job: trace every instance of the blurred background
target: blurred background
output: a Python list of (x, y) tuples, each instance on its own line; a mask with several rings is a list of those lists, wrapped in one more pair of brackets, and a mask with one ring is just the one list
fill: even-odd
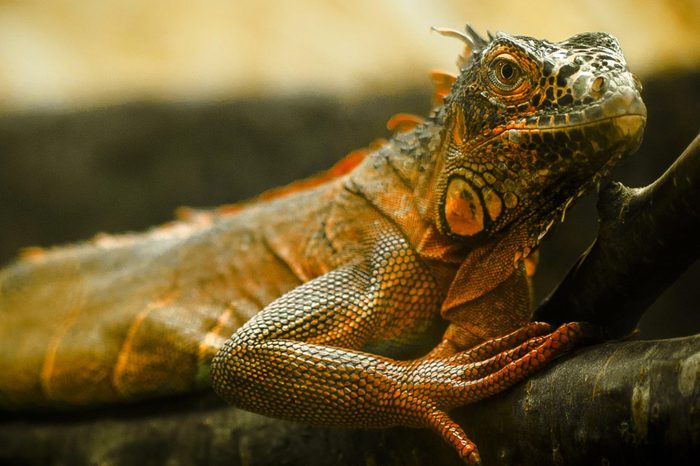
[[(646, 185), (662, 173), (700, 130), (700, 0), (595, 0), (561, 1), (379, 0), (330, 1), (312, 0), (202, 0), (196, 1), (172, 0), (0, 0), (0, 263), (7, 265), (22, 247), (52, 245), (88, 238), (99, 232), (138, 230), (170, 219), (178, 205), (211, 206), (253, 196), (263, 190), (322, 170), (350, 151), (389, 134), (383, 126), (390, 116), (399, 112), (427, 113), (430, 101), (429, 71), (436, 68), (454, 71), (461, 44), (428, 31), (433, 24), (461, 29), (466, 21), (482, 32), (499, 30), (557, 41), (583, 31), (607, 31), (619, 38), (631, 69), (641, 77), (649, 112), (648, 129), (642, 149), (613, 174), (632, 187)], [(596, 235), (595, 196), (588, 196), (545, 243), (536, 284), (538, 297), (544, 297)], [(699, 294), (700, 266), (696, 265), (658, 301), (642, 322), (642, 336), (652, 338), (700, 332)]]

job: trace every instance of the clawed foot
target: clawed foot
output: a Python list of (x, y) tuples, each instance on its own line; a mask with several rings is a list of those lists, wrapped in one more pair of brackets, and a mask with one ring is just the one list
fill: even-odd
[(595, 329), (583, 323), (574, 323), (563, 324), (552, 332), (550, 325), (543, 323), (531, 323), (508, 335), (487, 341), (473, 348), (443, 359), (424, 361), (414, 367), (413, 383), (421, 380), (424, 389), (430, 390), (427, 397), (434, 407), (424, 418), (429, 427), (439, 433), (446, 442), (456, 449), (466, 463), (472, 465), (480, 464), (480, 457), (477, 448), (467, 437), (463, 430), (446, 414), (450, 409), (476, 401), (504, 390), (536, 372), (553, 359), (571, 348), (579, 341), (595, 336)]
[(456, 450), (462, 460), (466, 463), (473, 466), (481, 464), (480, 456), (476, 445), (468, 439), (465, 433), (461, 427), (449, 417), (445, 411), (434, 410), (427, 420), (430, 428), (434, 430), (451, 446)]

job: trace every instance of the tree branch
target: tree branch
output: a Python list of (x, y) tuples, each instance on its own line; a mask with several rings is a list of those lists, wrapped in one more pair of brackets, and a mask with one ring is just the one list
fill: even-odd
[(579, 465), (606, 464), (624, 465), (695, 464), (700, 448), (697, 413), (700, 408), (700, 335), (679, 339), (608, 343), (580, 350), (576, 354), (499, 397), (463, 409), (458, 419), (473, 430), (473, 438), (482, 451), (486, 464)]
[[(520, 385), (497, 397), (457, 410), (456, 417), (479, 447), (485, 464), (564, 464), (568, 465), (613, 464), (620, 465), (693, 464), (700, 452), (698, 413), (700, 409), (700, 336), (668, 340), (608, 343), (582, 349)], [(226, 406), (209, 397), (169, 400), (117, 411), (57, 417), (51, 420), (32, 421), (25, 418), (0, 423), (0, 464), (159, 464), (294, 465), (321, 466), (461, 464), (455, 453), (430, 431), (418, 429), (360, 430), (324, 429), (274, 420)]]

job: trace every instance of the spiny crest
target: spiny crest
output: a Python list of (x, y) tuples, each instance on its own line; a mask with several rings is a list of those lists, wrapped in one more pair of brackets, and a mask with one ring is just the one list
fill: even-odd
[(449, 28), (439, 28), (434, 26), (430, 29), (444, 36), (455, 38), (465, 43), (465, 51), (458, 59), (458, 64), (461, 69), (468, 64), (472, 54), (477, 53), (487, 47), (494, 37), (490, 32), (487, 32), (487, 39), (481, 37), (469, 24), (465, 24), (465, 32)]

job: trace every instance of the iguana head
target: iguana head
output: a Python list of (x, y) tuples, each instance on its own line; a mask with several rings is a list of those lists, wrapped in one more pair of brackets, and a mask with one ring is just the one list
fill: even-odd
[(589, 190), (622, 156), (635, 150), (640, 145), (647, 112), (641, 99), (639, 82), (628, 69), (617, 40), (606, 33), (583, 33), (557, 43), (500, 33), (483, 40), (467, 26), (467, 34), (448, 32), (464, 39), (472, 49), (444, 105), (445, 128), (442, 156), (443, 168), (437, 181), (436, 223), (442, 233), (454, 238), (479, 240), (497, 235), (510, 225), (521, 224), (527, 227), (530, 246), (534, 246), (572, 201)]

